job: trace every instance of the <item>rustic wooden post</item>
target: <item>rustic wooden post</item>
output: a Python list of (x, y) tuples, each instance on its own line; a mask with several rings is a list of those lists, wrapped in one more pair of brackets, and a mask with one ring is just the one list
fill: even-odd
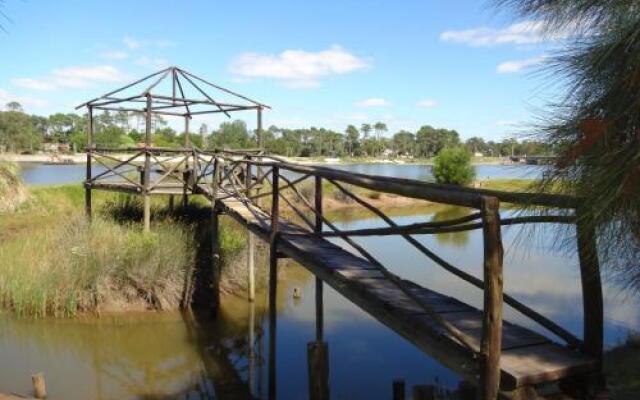
[(174, 204), (175, 202), (174, 195), (169, 195), (168, 200), (168, 206), (170, 211), (173, 212), (174, 210)]
[(401, 379), (397, 379), (393, 381), (392, 386), (392, 391), (393, 395), (392, 396), (393, 400), (405, 400), (406, 395), (405, 382), (405, 381)]
[(90, 105), (88, 108), (88, 125), (87, 138), (86, 161), (86, 169), (85, 192), (85, 214), (90, 220), (92, 216), (92, 195), (91, 191), (92, 167), (93, 138), (93, 110)]
[[(316, 307), (316, 338), (318, 342), (323, 342), (323, 282), (317, 275), (315, 279)], [(315, 176), (315, 188), (314, 192), (315, 196), (315, 233), (321, 233), (323, 228), (322, 209), (322, 178), (319, 176)]]
[(499, 202), (496, 197), (483, 197), (481, 203), (481, 210), (483, 226), (484, 246), (484, 263), (483, 267), (484, 285), (484, 305), (481, 346), (479, 398), (485, 400), (496, 400), (498, 395), (500, 384), (500, 361), (502, 337), (503, 277), (503, 249), (501, 237)]
[(328, 348), (326, 343), (318, 341), (308, 343), (307, 348), (308, 365), (309, 385), (309, 400), (329, 400), (329, 387)]
[(46, 388), (45, 378), (43, 373), (39, 373), (32, 375), (32, 382), (33, 392), (36, 399), (44, 399), (47, 397)]
[(278, 258), (277, 253), (278, 228), (279, 216), (279, 165), (274, 165), (272, 171), (272, 195), (271, 216), (270, 249), (269, 304), (269, 366), (268, 373), (269, 399), (276, 399), (276, 335), (277, 313), (277, 262)]
[(600, 271), (597, 250), (595, 227), (586, 210), (579, 208), (576, 212), (577, 219), (576, 228), (579, 261), (580, 265), (583, 303), (584, 325), (584, 351), (596, 359), (601, 365), (603, 348), (603, 298)]
[[(315, 280), (316, 336), (316, 341), (308, 344), (308, 363), (309, 385), (309, 399), (322, 400), (329, 398), (329, 377), (328, 354), (328, 344), (323, 341), (324, 334), (323, 327), (323, 281), (317, 276)], [(315, 202), (314, 206), (316, 213), (314, 231), (318, 233), (322, 232), (323, 225), (322, 212), (322, 178), (319, 176), (314, 176), (315, 187), (314, 194)]]
[(220, 264), (219, 233), (220, 235), (219, 222), (219, 208), (217, 205), (218, 190), (220, 182), (221, 170), (223, 164), (223, 160), (215, 158), (213, 165), (213, 170), (211, 188), (211, 241), (212, 263), (212, 273), (214, 288), (214, 294), (215, 306), (219, 308), (219, 296)]
[(192, 171), (189, 166), (189, 153), (187, 153), (185, 157), (186, 157), (185, 164), (185, 169), (183, 172), (183, 182), (182, 205), (184, 209), (188, 206), (188, 193), (191, 180), (191, 173)]
[(185, 124), (184, 139), (184, 143), (185, 147), (189, 147), (190, 143), (189, 136), (189, 124), (190, 116), (186, 115), (188, 116), (185, 116)]
[(258, 148), (261, 148), (263, 144), (262, 141), (262, 106), (258, 106), (257, 111), (257, 120), (256, 139)]
[[(247, 257), (248, 279), (248, 298), (250, 302), (253, 302), (255, 298), (255, 239), (253, 233), (247, 228), (248, 243), (247, 244)], [(247, 160), (245, 178), (246, 197), (251, 197), (252, 191), (248, 189), (252, 183), (252, 167), (250, 163), (251, 159), (248, 155)]]
[(255, 303), (251, 302), (249, 304), (249, 321), (248, 344), (249, 349), (248, 360), (248, 375), (247, 377), (249, 394), (249, 398), (253, 398), (255, 390), (255, 323)]
[(144, 173), (143, 200), (144, 204), (143, 208), (144, 232), (150, 232), (150, 194), (149, 190), (150, 180), (150, 172), (151, 156), (150, 152), (151, 140), (151, 127), (152, 105), (152, 97), (147, 93), (146, 100), (146, 116), (145, 139), (145, 154)]

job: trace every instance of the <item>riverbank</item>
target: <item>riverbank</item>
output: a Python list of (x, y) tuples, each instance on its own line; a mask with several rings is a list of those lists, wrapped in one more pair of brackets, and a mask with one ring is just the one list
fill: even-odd
[[(158, 197), (152, 199), (153, 228), (151, 234), (143, 234), (140, 229), (141, 201), (138, 197), (100, 191), (94, 193), (95, 220), (90, 224), (85, 221), (83, 207), (84, 191), (80, 184), (29, 188), (30, 196), (15, 212), (0, 214), (0, 301), (4, 307), (22, 315), (67, 317), (83, 313), (97, 313), (107, 311), (169, 310), (178, 308), (194, 291), (193, 274), (203, 254), (208, 254), (206, 249), (199, 249), (201, 243), (210, 243), (207, 237), (208, 206), (204, 200), (194, 198), (188, 208), (169, 211), (166, 198)], [(241, 273), (234, 270), (244, 268), (241, 249), (245, 248), (246, 232), (226, 217), (222, 222), (221, 245), (227, 280), (221, 284), (221, 290), (227, 292), (242, 290)], [(415, 215), (436, 212), (444, 207), (430, 202), (358, 189), (356, 194), (391, 216)], [(350, 220), (367, 217), (369, 212), (334, 187), (326, 186), (324, 207), (330, 219)], [(300, 209), (306, 208), (292, 191), (288, 195), (291, 202), (298, 202)], [(284, 206), (283, 215), (295, 218), (293, 211)], [(511, 181), (512, 187), (524, 186), (528, 181)], [(301, 192), (310, 198), (312, 192), (302, 187)], [(485, 182), (483, 187), (492, 187), (500, 182)]]
[[(106, 192), (94, 193), (95, 216), (90, 224), (83, 216), (84, 189), (79, 185), (30, 188), (30, 197), (15, 212), (0, 214), (0, 304), (18, 315), (41, 317), (48, 316), (67, 317), (85, 313), (117, 312), (143, 310), (173, 310), (198, 296), (198, 283), (196, 276), (204, 251), (202, 244), (207, 243), (208, 227), (197, 221), (207, 221), (208, 209), (196, 205), (169, 213), (164, 204), (155, 198), (152, 205), (155, 215), (153, 232), (147, 234), (142, 233), (138, 222), (141, 211), (139, 199)], [(243, 233), (230, 224), (223, 224), (221, 243), (223, 257), (232, 257), (242, 249), (244, 244)]]
[[(414, 158), (396, 157), (392, 158), (382, 157), (342, 157), (338, 158), (332, 157), (289, 157), (281, 156), (281, 158), (293, 163), (308, 165), (317, 165), (321, 164), (332, 165), (367, 164), (423, 165), (433, 165), (433, 158)], [(0, 153), (0, 160), (23, 163), (46, 163), (52, 161), (53, 154), (46, 153), (34, 154)], [(514, 165), (508, 158), (502, 157), (472, 157), (472, 165)], [(77, 164), (82, 164), (86, 163), (86, 153), (61, 154), (61, 158)], [(130, 157), (131, 153), (123, 154), (113, 153), (112, 157), (124, 160)]]

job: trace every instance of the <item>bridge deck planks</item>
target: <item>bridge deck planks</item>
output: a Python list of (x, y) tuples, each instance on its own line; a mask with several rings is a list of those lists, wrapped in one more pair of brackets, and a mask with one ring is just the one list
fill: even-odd
[[(374, 317), (390, 327), (436, 359), (468, 379), (476, 381), (477, 365), (470, 352), (390, 280), (385, 277), (373, 264), (322, 238), (295, 236), (286, 233), (300, 232), (303, 228), (282, 220), (279, 227), (281, 234), (279, 250), (313, 272), (336, 290)], [(545, 337), (525, 328), (504, 321), (501, 364), (501, 389), (509, 391), (522, 386), (557, 380), (576, 374), (580, 374), (597, 370), (596, 361), (586, 356), (552, 342)], [(482, 312), (456, 299), (406, 281), (412, 291), (433, 310), (463, 332), (476, 351), (479, 350), (482, 331)], [(224, 211), (246, 226), (256, 234), (266, 239), (270, 228), (270, 217), (261, 210), (235, 199), (221, 200)]]

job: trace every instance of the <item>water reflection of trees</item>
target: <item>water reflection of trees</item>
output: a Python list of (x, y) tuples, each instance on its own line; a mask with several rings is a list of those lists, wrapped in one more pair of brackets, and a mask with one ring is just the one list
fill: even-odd
[[(459, 232), (442, 233), (434, 236), (439, 245), (448, 245), (456, 248), (467, 246), (470, 236), (470, 231), (461, 231)], [(448, 207), (439, 210), (433, 214), (431, 221), (436, 222), (444, 221), (462, 217), (469, 214), (469, 210), (462, 207)]]

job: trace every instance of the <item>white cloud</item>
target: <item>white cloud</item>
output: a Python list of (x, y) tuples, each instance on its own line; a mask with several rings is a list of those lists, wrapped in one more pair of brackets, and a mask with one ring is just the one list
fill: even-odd
[(122, 51), (107, 51), (100, 53), (100, 57), (107, 59), (116, 60), (121, 60), (125, 59), (129, 56), (126, 52)]
[(126, 75), (115, 67), (107, 65), (100, 65), (102, 66), (80, 67), (68, 67), (59, 69), (55, 69), (52, 71), (53, 79), (58, 86), (77, 88), (91, 87), (94, 82), (108, 82), (110, 83), (123, 81)]
[(539, 64), (543, 62), (546, 58), (545, 56), (538, 56), (520, 60), (512, 60), (501, 63), (497, 66), (497, 72), (502, 74), (505, 73), (516, 73), (531, 67)]
[(140, 41), (133, 38), (126, 36), (128, 37), (124, 37), (123, 40), (124, 44), (130, 49), (137, 49), (141, 47), (142, 45), (142, 43)]
[(55, 89), (55, 84), (41, 80), (34, 79), (30, 78), (16, 78), (12, 80), (13, 85), (19, 87), (34, 90), (44, 91), (49, 90)]
[(435, 100), (431, 99), (424, 99), (417, 102), (416, 106), (422, 108), (432, 108), (436, 106), (437, 104), (437, 102)]
[(463, 43), (476, 47), (487, 47), (505, 44), (523, 45), (532, 44), (536, 44), (548, 41), (555, 41), (568, 38), (577, 34), (574, 24), (570, 24), (569, 27), (561, 31), (549, 32), (545, 31), (545, 24), (541, 21), (535, 21), (529, 20), (516, 23), (502, 29), (482, 27), (465, 30), (452, 30), (441, 33), (440, 39), (447, 42)]
[(328, 49), (316, 52), (311, 52), (300, 50), (286, 50), (278, 54), (244, 53), (235, 58), (229, 66), (229, 70), (236, 75), (246, 78), (268, 78), (280, 80), (288, 87), (301, 88), (317, 87), (321, 77), (332, 75), (342, 75), (369, 67), (368, 63), (339, 46), (332, 46)]
[(356, 103), (357, 106), (362, 107), (386, 107), (391, 105), (391, 104), (388, 100), (381, 98), (368, 98)]
[(97, 66), (75, 66), (57, 69), (54, 69), (49, 76), (40, 79), (30, 78), (16, 78), (11, 81), (16, 86), (36, 90), (51, 90), (59, 88), (83, 88), (90, 87), (97, 83), (112, 83), (122, 81), (126, 79), (126, 75), (115, 67), (108, 65), (101, 65)]
[(47, 101), (42, 99), (25, 96), (21, 96), (10, 93), (0, 88), (0, 105), (4, 106), (5, 104), (10, 102), (15, 101), (26, 107), (46, 107), (49, 103)]

